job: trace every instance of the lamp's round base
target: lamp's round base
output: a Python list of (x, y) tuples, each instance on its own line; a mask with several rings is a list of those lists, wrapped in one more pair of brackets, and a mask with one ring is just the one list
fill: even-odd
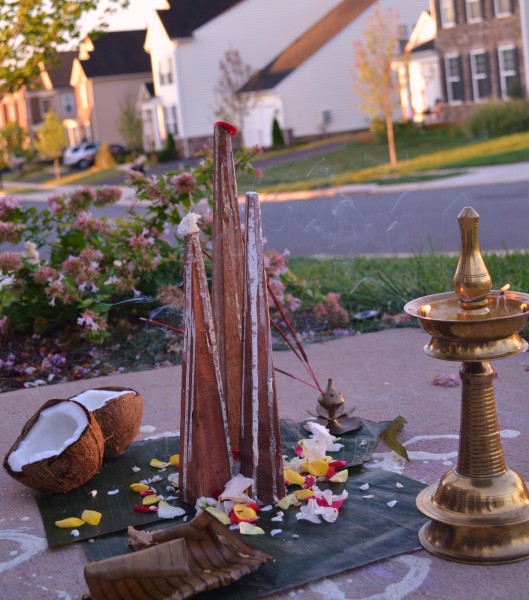
[(432, 519), (420, 529), (419, 540), (424, 548), (434, 555), (444, 559), (460, 562), (478, 564), (496, 564), (514, 562), (529, 558), (529, 495), (524, 481), (515, 471), (507, 469), (505, 473), (491, 478), (468, 478), (451, 471), (446, 472), (439, 485), (431, 485), (417, 496), (417, 506), (422, 513)]

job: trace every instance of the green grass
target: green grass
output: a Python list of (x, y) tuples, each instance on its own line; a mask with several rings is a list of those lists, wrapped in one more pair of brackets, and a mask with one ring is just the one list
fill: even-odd
[[(304, 281), (300, 296), (308, 307), (314, 302), (313, 298), (331, 292), (341, 293), (342, 304), (352, 314), (361, 310), (374, 309), (397, 314), (409, 300), (429, 294), (453, 290), (452, 281), (458, 261), (457, 257), (431, 252), (408, 257), (336, 259), (291, 258), (288, 263), (293, 274)], [(529, 291), (529, 252), (517, 252), (506, 254), (493, 254), (483, 255), (493, 281), (493, 287), (496, 289), (509, 282), (514, 290)]]
[(260, 192), (284, 192), (344, 185), (354, 183), (399, 181), (403, 178), (412, 178), (413, 180), (438, 177), (443, 169), (463, 169), (468, 167), (510, 163), (529, 159), (529, 132), (525, 132), (491, 139), (469, 139), (457, 128), (419, 130), (399, 134), (397, 141), (398, 166), (392, 167), (388, 162), (387, 143), (366, 140), (359, 137), (335, 151), (324, 155), (291, 161), (266, 168), (263, 179), (252, 178), (246, 175), (239, 178), (239, 189), (255, 189)]

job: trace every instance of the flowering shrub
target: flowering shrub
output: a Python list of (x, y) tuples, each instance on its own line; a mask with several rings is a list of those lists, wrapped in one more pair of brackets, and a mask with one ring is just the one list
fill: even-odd
[[(130, 302), (148, 301), (178, 305), (179, 293), (175, 283), (181, 280), (181, 241), (171, 229), (191, 209), (203, 215), (201, 226), (206, 246), (211, 235), (213, 154), (211, 150), (205, 148), (199, 165), (187, 172), (171, 172), (153, 178), (131, 170), (128, 176), (138, 199), (128, 210), (125, 216), (114, 220), (97, 216), (91, 210), (116, 203), (121, 197), (121, 189), (114, 187), (80, 188), (68, 195), (54, 195), (49, 198), (46, 208), (23, 207), (15, 197), (0, 198), (0, 243), (25, 244), (24, 252), (0, 252), (0, 330), (5, 333), (10, 328), (19, 331), (43, 333), (72, 326), (80, 327), (84, 336), (98, 342), (108, 335), (108, 321), (111, 309), (117, 316), (124, 305), (131, 314)], [(296, 299), (287, 295), (281, 278), (288, 270), (284, 261), (285, 254), (273, 253), (268, 260), (271, 278), (292, 311), (296, 306)], [(236, 169), (249, 171), (253, 169), (250, 162), (259, 149), (244, 149), (236, 154)]]
[(336, 293), (330, 292), (317, 303), (313, 309), (313, 313), (318, 320), (326, 323), (329, 327), (334, 328), (346, 327), (349, 323), (349, 316), (347, 311), (340, 303), (340, 294)]

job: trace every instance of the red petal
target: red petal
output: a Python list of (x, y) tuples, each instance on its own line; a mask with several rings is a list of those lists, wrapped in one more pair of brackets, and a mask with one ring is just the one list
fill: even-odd
[(342, 460), (337, 460), (335, 461), (331, 461), (329, 464), (330, 467), (334, 467), (336, 469), (346, 466), (347, 462)]
[(237, 133), (237, 129), (232, 125), (229, 123), (225, 121), (217, 121), (214, 126), (220, 126), (222, 127), (229, 132), (231, 136), (233, 136)]
[(158, 511), (158, 507), (145, 506), (141, 505), (136, 505), (133, 507), (135, 512), (142, 512), (146, 513)]
[(248, 504), (247, 506), (252, 509), (256, 511), (256, 512), (260, 511), (260, 506), (259, 506), (255, 504)]
[(235, 448), (237, 449), (233, 449), (232, 452), (233, 459), (237, 461), (239, 460), (240, 453), (239, 449)]
[(329, 468), (326, 474), (325, 473), (325, 478), (328, 479), (332, 478), (336, 473), (336, 469), (334, 467), (330, 466), (329, 467)]

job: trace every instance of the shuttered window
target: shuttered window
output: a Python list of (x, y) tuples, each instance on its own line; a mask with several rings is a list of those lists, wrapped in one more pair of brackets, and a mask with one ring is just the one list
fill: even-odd
[(484, 50), (476, 50), (471, 52), (471, 58), (472, 84), (474, 100), (478, 101), (490, 97), (491, 93), (491, 86), (489, 62), (487, 52)]
[(521, 93), (520, 86), (520, 78), (517, 48), (513, 45), (505, 45), (498, 48), (499, 77), (500, 81), (501, 93), (502, 98), (507, 99), (512, 94), (517, 93)]
[(441, 23), (444, 28), (453, 27), (456, 23), (455, 9), (454, 4), (454, 0), (439, 0)]
[(464, 93), (462, 76), (461, 59), (460, 54), (447, 54), (445, 57), (445, 65), (446, 81), (448, 100), (449, 103), (456, 103), (464, 100)]

